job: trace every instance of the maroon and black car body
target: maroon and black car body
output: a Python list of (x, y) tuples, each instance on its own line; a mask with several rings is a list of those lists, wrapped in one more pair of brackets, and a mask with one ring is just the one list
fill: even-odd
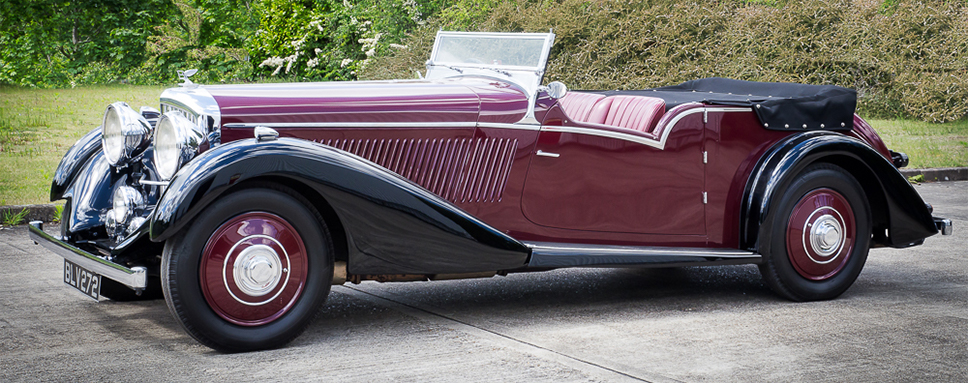
[(405, 281), (482, 277), (569, 267), (625, 267), (758, 264), (766, 283), (781, 296), (797, 301), (831, 299), (843, 293), (859, 275), (871, 246), (909, 247), (936, 233), (951, 233), (951, 221), (937, 217), (897, 169), (907, 164), (907, 156), (889, 150), (866, 121), (855, 115), (856, 92), (835, 86), (764, 83), (712, 78), (662, 88), (634, 91), (568, 91), (561, 82), (540, 86), (554, 34), (439, 33), (425, 77), (418, 80), (205, 86), (186, 82), (161, 94), (160, 107), (135, 111), (121, 101), (108, 107), (102, 124), (72, 146), (56, 171), (50, 200), (66, 200), (59, 236), (47, 234), (36, 223), (30, 237), (65, 258), (65, 282), (91, 296), (122, 300), (162, 296), (186, 331), (205, 345), (230, 352), (283, 346), (306, 327), (334, 284), (366, 280)]

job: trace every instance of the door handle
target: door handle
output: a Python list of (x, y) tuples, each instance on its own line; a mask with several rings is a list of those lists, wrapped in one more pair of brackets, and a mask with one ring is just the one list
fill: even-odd
[(541, 150), (538, 150), (536, 154), (538, 156), (542, 156), (554, 158), (557, 158), (561, 155), (557, 153), (545, 152)]

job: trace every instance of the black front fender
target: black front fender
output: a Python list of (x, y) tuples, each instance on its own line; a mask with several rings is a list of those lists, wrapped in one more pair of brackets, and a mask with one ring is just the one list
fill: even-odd
[(96, 153), (101, 152), (101, 127), (97, 127), (86, 134), (73, 145), (64, 156), (56, 169), (52, 183), (50, 193), (50, 200), (55, 201), (64, 198), (65, 193), (86, 162)]
[(175, 234), (216, 199), (248, 180), (263, 179), (287, 179), (310, 187), (323, 197), (337, 214), (346, 232), (350, 272), (357, 274), (422, 274), (506, 270), (524, 266), (530, 251), (526, 246), (475, 218), (449, 202), (402, 177), (357, 156), (326, 146), (303, 140), (282, 138), (274, 141), (258, 142), (253, 139), (237, 141), (206, 151), (179, 171), (160, 200), (151, 218), (150, 233), (152, 241), (162, 241)]
[(103, 213), (112, 207), (111, 195), (115, 184), (119, 179), (118, 175), (113, 172), (102, 151), (98, 150), (80, 166), (74, 176), (70, 178), (60, 197), (70, 199), (70, 204), (65, 206), (62, 217), (68, 223), (67, 234), (100, 228), (104, 226)]
[[(752, 173), (744, 196), (741, 221), (741, 247), (756, 251), (759, 230), (773, 202), (796, 175), (809, 165), (818, 162), (828, 162), (845, 168), (861, 182), (870, 201), (872, 209), (882, 209), (874, 215), (883, 219), (875, 229), (875, 242), (894, 247), (906, 247), (938, 232), (934, 221), (923, 200), (903, 175), (886, 159), (863, 142), (837, 133), (815, 131), (798, 134), (778, 143), (762, 158)], [(877, 233), (879, 229), (887, 233)]]

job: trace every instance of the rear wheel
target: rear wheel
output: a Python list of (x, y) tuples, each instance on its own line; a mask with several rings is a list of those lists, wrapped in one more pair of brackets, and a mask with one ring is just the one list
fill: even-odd
[(840, 167), (829, 164), (815, 164), (806, 168), (781, 193), (770, 207), (770, 211), (760, 228), (759, 247), (764, 260), (759, 267), (766, 283), (778, 294), (794, 301), (806, 301), (832, 299), (840, 295), (850, 287), (860, 273), (866, 261), (871, 237), (871, 217), (867, 198), (856, 179)]
[(286, 187), (247, 188), (231, 194), (213, 203), (186, 228), (166, 242), (162, 262), (162, 285), (169, 308), (188, 333), (201, 343), (221, 351), (232, 352), (273, 348), (286, 344), (300, 334), (312, 321), (329, 292), (333, 271), (333, 256), (331, 240), (324, 222), (318, 212), (301, 196)]

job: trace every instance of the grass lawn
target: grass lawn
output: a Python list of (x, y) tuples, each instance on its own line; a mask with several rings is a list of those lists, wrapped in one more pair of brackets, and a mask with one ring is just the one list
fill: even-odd
[(41, 90), (11, 87), (0, 87), (0, 206), (48, 203), (50, 186), (54, 172), (62, 157), (74, 142), (89, 131), (99, 126), (105, 109), (111, 102), (124, 101), (137, 110), (142, 105), (158, 107), (158, 98), (164, 87), (126, 86), (103, 86), (68, 89)]
[[(0, 87), (0, 206), (48, 203), (50, 184), (55, 170), (64, 153), (82, 135), (99, 126), (106, 106), (115, 101), (124, 101), (136, 109), (143, 105), (158, 107), (158, 97), (165, 86), (99, 86), (70, 89), (40, 90), (11, 87)], [(968, 121), (940, 124), (900, 120), (869, 120), (891, 149), (907, 153), (911, 159), (910, 168), (968, 166)]]
[(892, 150), (904, 152), (910, 157), (909, 168), (968, 167), (968, 119), (944, 124), (935, 124), (918, 121), (900, 120), (867, 120)]

